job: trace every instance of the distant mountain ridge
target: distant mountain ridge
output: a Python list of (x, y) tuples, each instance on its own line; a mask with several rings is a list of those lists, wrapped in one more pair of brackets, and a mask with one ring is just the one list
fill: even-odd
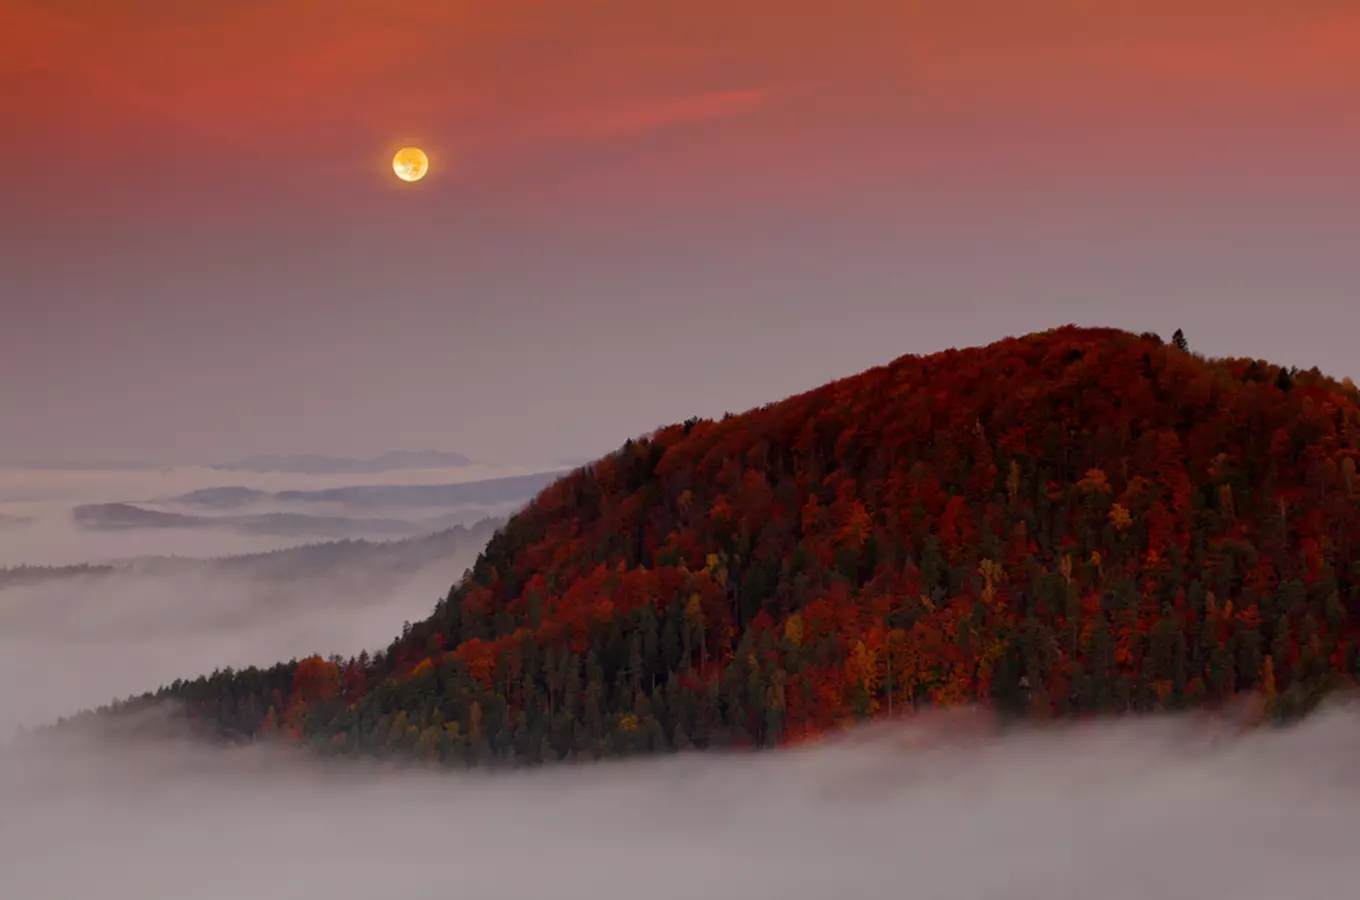
[(160, 574), (236, 572), (275, 579), (297, 578), (340, 566), (357, 565), (381, 569), (413, 569), (484, 544), (505, 520), (489, 518), (467, 526), (456, 526), (423, 536), (384, 541), (349, 539), (316, 543), (264, 552), (199, 559), (176, 557), (141, 557), (110, 564), (83, 564), (63, 566), (30, 566), (0, 567), (0, 590), (65, 579), (104, 577), (129, 573)]
[(432, 529), (426, 523), (384, 518), (354, 518), (338, 516), (321, 516), (284, 512), (263, 513), (252, 515), (196, 516), (145, 509), (128, 503), (83, 504), (75, 507), (72, 514), (77, 524), (92, 529), (228, 528), (250, 534), (292, 537), (309, 536), (336, 538), (367, 536), (403, 537), (429, 533)]
[(198, 560), (155, 557), (131, 561), (128, 566), (140, 572), (170, 572), (183, 568), (225, 572), (242, 571), (254, 575), (279, 579), (294, 578), (322, 569), (353, 565), (373, 569), (414, 569), (474, 547), (482, 547), (503, 523), (503, 519), (487, 518), (468, 526), (458, 525), (430, 534), (396, 540), (349, 539), (317, 543), (271, 551)]
[(212, 525), (212, 520), (193, 516), (146, 509), (127, 503), (114, 502), (110, 503), (86, 504), (76, 506), (72, 511), (72, 516), (76, 523), (87, 528), (169, 528), (202, 527)]
[[(167, 502), (191, 508), (190, 512), (169, 511), (126, 502), (87, 504), (73, 508), (74, 521), (83, 528), (104, 530), (195, 528), (222, 528), (250, 534), (292, 537), (306, 536), (332, 539), (355, 538), (400, 538), (429, 534), (484, 515), (505, 515), (512, 507), (529, 501), (535, 493), (564, 473), (558, 471), (448, 484), (424, 485), (362, 485), (327, 489), (268, 492), (240, 486), (205, 488), (176, 497)], [(285, 504), (324, 504), (335, 504), (339, 510), (310, 508), (278, 509)]]
[(258, 455), (234, 462), (215, 465), (210, 468), (225, 471), (244, 471), (256, 473), (280, 473), (326, 475), (349, 474), (371, 474), (390, 471), (458, 467), (471, 465), (473, 461), (464, 454), (429, 450), (419, 451), (392, 450), (368, 459), (334, 457), (321, 454), (280, 455), (270, 454)]
[(532, 494), (564, 474), (565, 469), (546, 472), (447, 484), (425, 485), (363, 485), (313, 490), (292, 490), (269, 492), (243, 487), (220, 487), (201, 489), (173, 498), (176, 502), (213, 509), (234, 509), (270, 499), (285, 502), (334, 502), (362, 508), (391, 506), (443, 508), (463, 504), (492, 504), (530, 498)]

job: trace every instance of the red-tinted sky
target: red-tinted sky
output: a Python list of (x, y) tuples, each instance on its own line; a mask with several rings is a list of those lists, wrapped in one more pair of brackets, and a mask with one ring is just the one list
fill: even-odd
[[(357, 452), (415, 443), (496, 456), (593, 452), (669, 419), (759, 403), (899, 355), (1077, 320), (1169, 331), (1182, 322), (1212, 351), (1266, 354), (1343, 371), (1351, 352), (1335, 324), (1352, 327), (1360, 197), (1360, 6), (1349, 0), (848, 0), (836, 4), (769, 0), (266, 0), (0, 0), (0, 417), (21, 427), (0, 433), (0, 455), (199, 457), (288, 448)], [(418, 186), (396, 183), (387, 160), (405, 142), (425, 147), (435, 168)]]

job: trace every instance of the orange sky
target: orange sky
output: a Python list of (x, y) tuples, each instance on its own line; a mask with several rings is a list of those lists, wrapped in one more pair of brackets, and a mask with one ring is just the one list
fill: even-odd
[(83, 190), (115, 190), (121, 178), (141, 184), (163, 175), (208, 192), (214, 179), (268, 177), (332, 191), (348, 177), (379, 176), (390, 148), (421, 142), (441, 164), (436, 173), (493, 196), (525, 198), (580, 188), (606, 190), (664, 176), (682, 185), (779, 191), (796, 177), (804, 191), (831, 191), (880, 178), (953, 170), (988, 177), (1036, 168), (1203, 165), (1230, 153), (1287, 166), (1300, 160), (1353, 158), (1359, 130), (1360, 8), (1351, 0), (851, 0), (834, 4), (793, 0), (406, 0), (248, 0), (170, 4), (152, 0), (0, 0), (0, 109), (6, 122), (6, 178), (33, 166), (44, 190), (25, 193), (37, 205), (56, 208)]
[[(746, 408), (897, 357), (1073, 322), (1169, 332), (1181, 326), (1205, 352), (1251, 353), (1353, 377), (1360, 273), (1360, 2), (1352, 0), (119, 0), (0, 0), (0, 424), (0, 457), (225, 458), (260, 452), (378, 453), (393, 447), (441, 447), (484, 457), (589, 456), (664, 422)], [(418, 186), (397, 182), (388, 160), (405, 143), (425, 147), (434, 168)]]

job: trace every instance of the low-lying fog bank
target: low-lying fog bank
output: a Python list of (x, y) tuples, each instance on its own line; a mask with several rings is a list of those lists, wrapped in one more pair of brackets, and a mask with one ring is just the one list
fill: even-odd
[(185, 572), (78, 576), (0, 589), (0, 745), (15, 726), (36, 724), (222, 667), (264, 666), (314, 653), (349, 655), (386, 646), (405, 622), (424, 618), (474, 560), (481, 544), (471, 542), (448, 558), (401, 570), (343, 566), (314, 573), (300, 572), (287, 577), (261, 575), (205, 565)]
[(815, 900), (888, 896), (938, 900), (1130, 900), (1148, 898), (1335, 900), (1353, 893), (1360, 876), (1353, 838), (1360, 826), (1360, 778), (1352, 773), (1360, 742), (1360, 713), (1350, 706), (1332, 708), (1292, 730), (1236, 736), (1230, 724), (1194, 719), (1143, 720), (996, 735), (967, 713), (866, 730), (823, 746), (742, 757), (699, 756), (489, 775), (381, 770), (370, 765), (318, 765), (258, 748), (227, 751), (184, 745), (134, 746), (82, 738), (55, 751), (14, 750), (0, 758), (0, 895), (7, 899), (250, 900), (467, 897), (477, 900), (745, 897)]
[(143, 556), (209, 557), (262, 552), (332, 539), (357, 538), (384, 540), (434, 533), (453, 526), (512, 514), (557, 476), (552, 467), (531, 469), (477, 464), (451, 469), (393, 471), (361, 476), (231, 472), (195, 467), (142, 471), (16, 469), (0, 466), (0, 567), (24, 565), (61, 566), (127, 560)]

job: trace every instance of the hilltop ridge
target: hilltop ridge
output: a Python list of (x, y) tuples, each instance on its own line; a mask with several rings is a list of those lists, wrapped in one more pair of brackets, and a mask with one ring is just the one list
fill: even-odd
[(432, 612), (372, 658), (309, 660), (175, 684), (118, 708), (177, 698), (194, 727), (234, 739), (282, 735), (328, 754), (404, 754), (447, 763), (524, 763), (714, 746), (765, 746), (809, 738), (852, 720), (979, 701), (1009, 715), (1052, 717), (1212, 706), (1252, 693), (1276, 716), (1298, 715), (1357, 671), (1355, 625), (1360, 606), (1360, 397), (1351, 383), (1249, 359), (1209, 360), (1148, 334), (1069, 326), (976, 347), (908, 357), (721, 421), (694, 419), (659, 429), (555, 481), (496, 533), (472, 570)]

